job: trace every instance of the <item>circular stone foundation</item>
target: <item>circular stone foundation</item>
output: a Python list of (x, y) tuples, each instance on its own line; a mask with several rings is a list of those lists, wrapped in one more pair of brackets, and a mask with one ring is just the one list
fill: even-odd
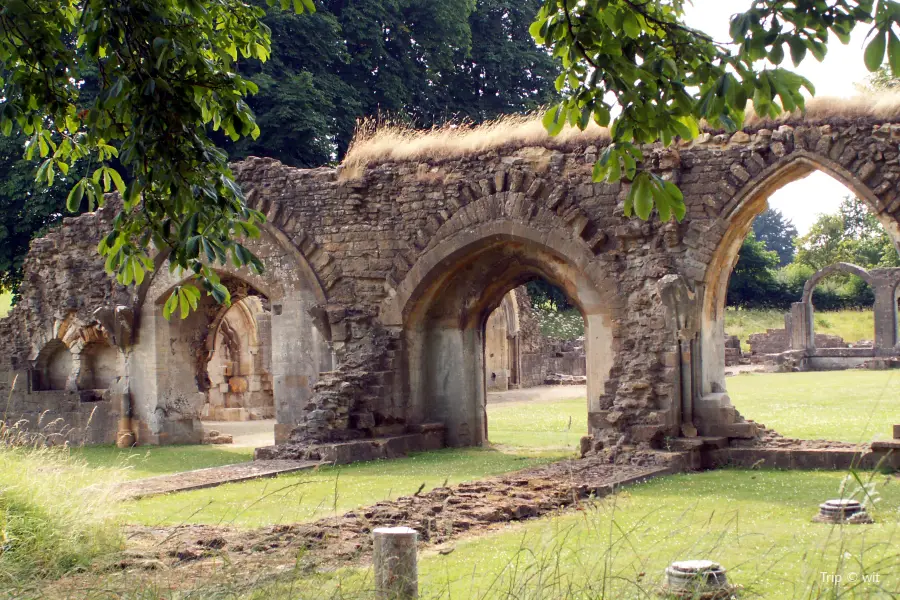
[(812, 521), (817, 522), (839, 524), (866, 524), (874, 522), (867, 513), (864, 506), (858, 501), (849, 499), (833, 499), (819, 505), (819, 512)]
[(709, 600), (728, 597), (734, 591), (734, 587), (728, 583), (725, 569), (719, 564), (709, 560), (690, 560), (673, 562), (665, 571), (666, 581), (662, 591), (664, 595), (671, 596)]

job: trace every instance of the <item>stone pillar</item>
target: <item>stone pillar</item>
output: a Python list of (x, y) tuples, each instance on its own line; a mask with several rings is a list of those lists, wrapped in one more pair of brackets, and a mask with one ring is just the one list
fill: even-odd
[(81, 373), (83, 366), (82, 355), (80, 349), (76, 351), (72, 349), (71, 354), (71, 369), (67, 378), (65, 388), (68, 391), (78, 391), (78, 383), (81, 377)]
[(790, 346), (792, 350), (800, 350), (811, 349), (815, 347), (813, 323), (813, 310), (811, 304), (801, 302), (792, 304), (790, 317), (791, 321), (791, 331)]
[(412, 600), (418, 598), (417, 559), (416, 553), (417, 531), (408, 527), (387, 527), (374, 529), (374, 563), (376, 598), (380, 600)]
[(875, 332), (875, 348), (891, 350), (897, 343), (897, 324), (895, 298), (893, 286), (884, 284), (876, 285), (875, 290), (874, 316)]

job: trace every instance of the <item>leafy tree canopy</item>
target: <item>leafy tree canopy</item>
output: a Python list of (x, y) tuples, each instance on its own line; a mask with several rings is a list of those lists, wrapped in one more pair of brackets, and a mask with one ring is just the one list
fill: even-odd
[[(228, 301), (228, 293), (211, 268), (211, 263), (231, 261), (259, 270), (262, 264), (237, 239), (257, 235), (263, 216), (249, 208), (227, 165), (227, 155), (208, 138), (207, 127), (234, 139), (259, 136), (259, 129), (245, 100), (258, 87), (235, 71), (238, 58), (266, 61), (270, 53), (269, 29), (260, 22), (264, 10), (235, 0), (7, 0), (0, 11), (0, 130), (5, 135), (26, 136), (26, 158), (41, 157), (37, 180), (50, 188), (77, 165), (84, 165), (85, 174), (74, 183), (66, 199), (69, 210), (76, 210), (85, 199), (89, 208), (104, 202), (104, 193), (115, 191), (121, 196), (122, 208), (99, 248), (109, 268), (123, 284), (140, 283), (151, 266), (150, 245), (168, 250), (169, 265), (197, 274), (205, 288), (219, 301)], [(177, 309), (185, 316), (201, 295), (194, 285), (178, 287), (164, 308), (167, 316)], [(312, 0), (279, 0), (281, 8), (301, 12), (313, 10)], [(84, 93), (85, 81), (95, 76), (99, 93)]]
[(865, 52), (865, 65), (874, 73), (887, 58), (893, 73), (900, 74), (900, 41), (892, 28), (900, 22), (900, 3), (889, 0), (755, 0), (747, 11), (733, 15), (730, 22), (730, 39), (723, 43), (683, 23), (685, 0), (584, 0), (545, 0), (530, 32), (562, 62), (563, 71), (555, 82), (564, 99), (548, 111), (543, 121), (551, 134), (558, 133), (567, 122), (584, 129), (592, 120), (611, 129), (612, 141), (594, 165), (594, 180), (614, 182), (624, 179), (631, 182), (624, 211), (647, 220), (655, 206), (662, 221), (685, 216), (683, 197), (675, 185), (638, 168), (643, 155), (639, 145), (660, 141), (667, 146), (676, 138), (691, 139), (698, 135), (701, 118), (713, 126), (731, 131), (742, 128), (748, 100), (758, 115), (772, 116), (804, 107), (803, 89), (815, 93), (810, 81), (782, 66), (788, 54), (795, 67), (810, 55), (820, 61), (826, 57), (828, 39), (833, 36), (846, 44), (857, 25), (868, 24), (871, 30)]
[(779, 266), (784, 266), (792, 262), (794, 255), (794, 241), (798, 234), (797, 229), (790, 220), (785, 218), (783, 214), (776, 209), (768, 208), (755, 219), (752, 226), (756, 239), (763, 243), (767, 250), (777, 252), (779, 259)]
[(779, 264), (779, 257), (776, 252), (768, 250), (763, 242), (757, 239), (755, 234), (752, 230), (745, 239), (741, 248), (738, 260), (732, 272), (727, 293), (727, 305), (732, 306), (747, 306), (762, 307), (777, 306), (782, 303), (782, 291), (775, 277), (775, 271)]
[(807, 234), (796, 241), (797, 248), (796, 263), (818, 270), (837, 262), (849, 262), (867, 268), (891, 267), (900, 266), (900, 257), (892, 240), (879, 221), (857, 198), (848, 196), (843, 201), (838, 214), (820, 216)]
[(245, 138), (228, 148), (233, 157), (252, 155), (274, 157), (289, 165), (304, 167), (318, 166), (341, 159), (353, 136), (359, 118), (380, 115), (407, 121), (418, 127), (430, 127), (451, 120), (483, 121), (504, 114), (532, 110), (547, 103), (554, 93), (553, 84), (557, 68), (552, 57), (535, 44), (528, 31), (541, 0), (450, 0), (438, 4), (430, 0), (327, 0), (318, 4), (316, 13), (299, 15), (270, 10), (262, 21), (272, 30), (273, 52), (270, 61), (241, 64), (241, 71), (260, 87), (259, 93), (249, 100), (262, 132), (258, 139)]

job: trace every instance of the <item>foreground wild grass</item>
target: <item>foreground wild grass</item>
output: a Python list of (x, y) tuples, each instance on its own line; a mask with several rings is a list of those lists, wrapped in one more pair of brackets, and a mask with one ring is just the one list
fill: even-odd
[(135, 479), (250, 461), (253, 457), (253, 449), (213, 445), (173, 446), (142, 446), (137, 448), (121, 449), (109, 445), (72, 448), (72, 454), (82, 460), (88, 467), (100, 471), (114, 469), (121, 478)]
[[(432, 550), (419, 557), (421, 598), (544, 599), (654, 598), (665, 567), (676, 559), (707, 558), (721, 562), (728, 570), (729, 580), (745, 587), (741, 597), (775, 599), (824, 598), (896, 598), (900, 591), (900, 487), (885, 476), (875, 476), (882, 499), (870, 511), (877, 521), (875, 525), (838, 527), (810, 522), (820, 501), (839, 496), (842, 473), (724, 470), (668, 477), (628, 489), (620, 494), (553, 517), (505, 526), (498, 531), (455, 542), (452, 553), (442, 554)], [(294, 573), (279, 583), (253, 587), (233, 596), (256, 599), (303, 598), (371, 598), (372, 569), (347, 570), (314, 575)], [(839, 585), (831, 575), (844, 576)]]
[(255, 527), (274, 524), (304, 522), (413, 493), (421, 488), (426, 491), (445, 484), (451, 485), (548, 463), (561, 457), (560, 452), (520, 455), (486, 449), (468, 448), (419, 453), (400, 459), (327, 467), (266, 479), (225, 485), (214, 488), (153, 497), (126, 503), (127, 521), (149, 525), (192, 523), (233, 525), (240, 527)]
[(118, 505), (113, 496), (114, 472), (108, 471), (104, 477), (71, 457), (67, 450), (35, 446), (15, 447), (8, 444), (7, 435), (0, 431), (0, 591), (25, 582), (58, 577), (75, 569), (86, 568), (96, 557), (120, 548), (122, 541), (117, 522)]
[[(872, 310), (843, 310), (837, 311), (815, 313), (815, 332), (841, 336), (848, 343), (874, 339), (874, 314)], [(750, 351), (748, 339), (750, 335), (764, 332), (768, 329), (784, 328), (784, 311), (755, 309), (734, 309), (730, 308), (726, 310), (725, 327), (727, 335), (737, 335), (740, 339), (745, 352)]]
[(851, 370), (847, 371), (776, 374), (744, 374), (727, 379), (727, 390), (733, 404), (743, 416), (761, 423), (785, 436), (803, 439), (826, 439), (857, 443), (892, 437), (891, 426), (900, 422), (900, 371)]

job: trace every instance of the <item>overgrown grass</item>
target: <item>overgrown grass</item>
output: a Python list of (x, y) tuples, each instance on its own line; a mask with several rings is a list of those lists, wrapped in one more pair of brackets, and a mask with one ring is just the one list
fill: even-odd
[[(900, 591), (900, 487), (876, 475), (881, 501), (869, 510), (876, 520), (875, 525), (838, 527), (810, 522), (821, 501), (839, 496), (843, 473), (721, 470), (707, 473), (673, 476), (636, 486), (619, 494), (551, 518), (509, 525), (498, 531), (455, 542), (452, 553), (425, 552), (418, 561), (421, 598), (528, 599), (655, 598), (665, 567), (675, 560), (709, 558), (727, 567), (729, 580), (745, 587), (740, 596), (771, 599), (852, 598), (896, 598)], [(372, 569), (346, 570), (315, 573), (297, 571), (276, 584), (256, 586), (237, 597), (272, 600), (285, 598), (371, 598)], [(836, 585), (835, 574), (844, 578)]]
[(424, 491), (446, 484), (454, 484), (548, 463), (561, 457), (563, 452), (512, 454), (489, 449), (465, 448), (414, 454), (405, 458), (331, 467), (285, 475), (276, 478), (224, 485), (214, 488), (153, 497), (127, 503), (127, 517), (128, 521), (150, 525), (190, 523), (225, 524), (247, 528), (280, 523), (303, 522), (416, 492), (422, 486)]
[(786, 436), (804, 439), (826, 439), (851, 442), (867, 442), (877, 438), (891, 438), (891, 424), (900, 423), (900, 371), (884, 371), (852, 370), (848, 371), (772, 374), (745, 374), (727, 379), (727, 390), (732, 402), (744, 417), (760, 422)]
[(580, 438), (587, 434), (587, 405), (586, 398), (572, 398), (574, 399), (551, 402), (530, 401), (518, 402), (508, 402), (488, 405), (488, 428), (489, 438), (492, 443), (514, 447), (520, 452), (527, 448), (567, 450), (572, 453), (578, 449)]
[[(874, 339), (874, 314), (872, 310), (843, 310), (837, 311), (815, 313), (815, 332), (841, 336), (848, 343)], [(744, 351), (749, 351), (748, 339), (750, 335), (764, 332), (768, 329), (777, 329), (784, 328), (784, 311), (755, 309), (730, 309), (726, 310), (725, 326), (727, 335), (737, 335), (741, 340)]]
[(100, 446), (80, 447), (72, 450), (73, 454), (84, 461), (87, 466), (99, 470), (115, 469), (121, 478), (132, 479), (150, 477), (191, 470), (231, 464), (253, 460), (253, 448), (236, 448), (214, 445), (194, 445), (192, 446), (142, 446), (137, 448), (119, 449), (114, 446)]
[(108, 470), (104, 477), (71, 456), (66, 448), (49, 448), (38, 445), (11, 445), (8, 432), (4, 433), (0, 422), (0, 590), (23, 587), (39, 580), (58, 577), (73, 570), (87, 567), (97, 557), (121, 548), (122, 540), (117, 521), (118, 505), (113, 495), (115, 474)]

